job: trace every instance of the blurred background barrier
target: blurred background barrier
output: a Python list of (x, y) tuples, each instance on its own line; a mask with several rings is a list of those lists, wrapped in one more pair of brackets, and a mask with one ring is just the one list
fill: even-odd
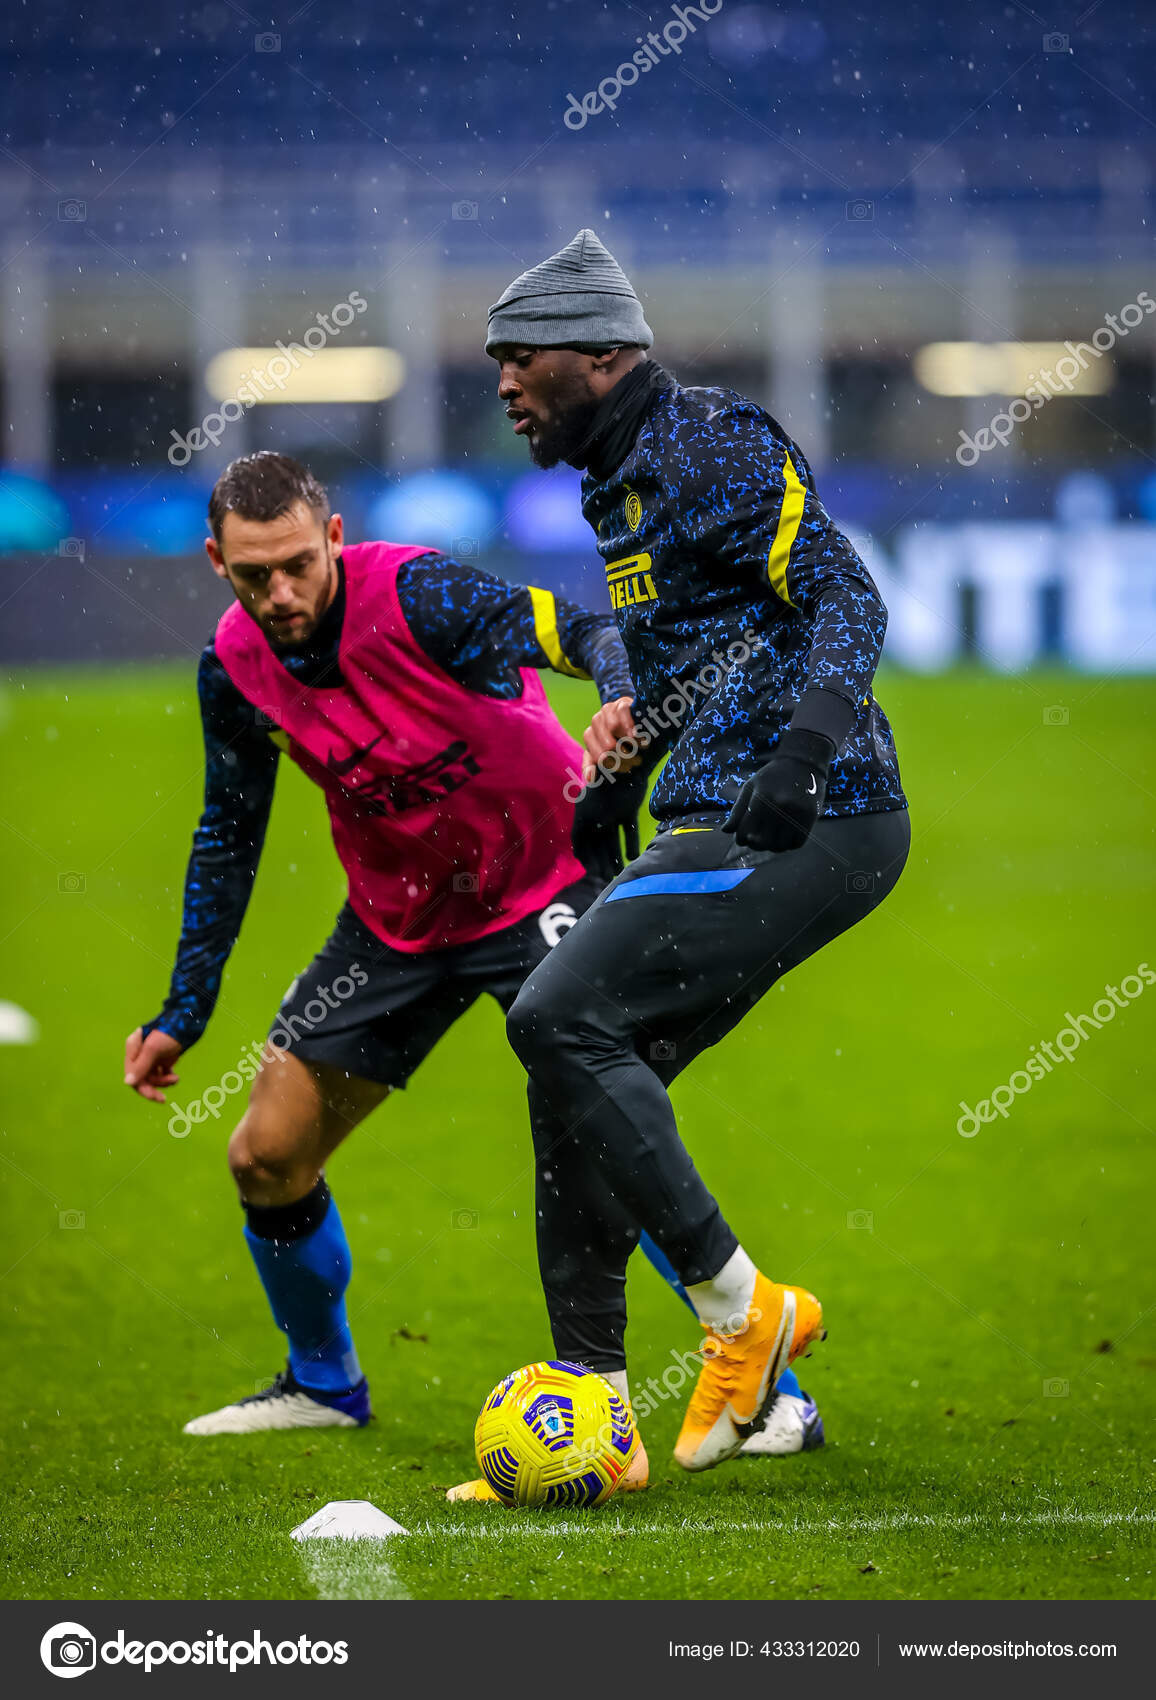
[[(887, 542), (848, 529), (884, 595), (890, 615), (884, 655), (893, 662), (926, 672), (970, 659), (1009, 672), (1040, 662), (1062, 661), (1086, 670), (1156, 672), (1156, 526), (1136, 525), (1063, 527), (1049, 524), (979, 522), (961, 525), (917, 525), (904, 528)], [(202, 553), (159, 558), (119, 555), (91, 560), (66, 553), (49, 557), (13, 556), (0, 567), (0, 597), (7, 577), (14, 581), (0, 617), (0, 663), (154, 660), (199, 652), (230, 599)], [(605, 598), (604, 570), (587, 554), (555, 554), (538, 558), (495, 547), (486, 551), (481, 564), (514, 581), (540, 583), (593, 607)]]

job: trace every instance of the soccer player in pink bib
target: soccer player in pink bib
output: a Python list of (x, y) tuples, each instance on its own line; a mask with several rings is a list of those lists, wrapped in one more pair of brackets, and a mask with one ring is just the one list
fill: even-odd
[(286, 752), (322, 790), (349, 891), (332, 935), (285, 995), (228, 1152), (245, 1213), (245, 1236), (275, 1319), (288, 1338), (288, 1365), (269, 1388), (188, 1423), (191, 1435), (365, 1424), (371, 1404), (345, 1313), (351, 1251), (323, 1170), (344, 1137), (409, 1076), (454, 1021), (484, 992), (508, 1010), (526, 976), (620, 868), (619, 827), (631, 829), (640, 795), (597, 814), (571, 800), (583, 755), (548, 706), (538, 668), (594, 679), (604, 705), (633, 694), (613, 616), (592, 614), (543, 590), (514, 586), (420, 545), (344, 542), (342, 521), (309, 471), (283, 454), (264, 452), (234, 461), (211, 493), (207, 553), (235, 597), (201, 658), (198, 683), (206, 750), (205, 800), (186, 879), (183, 926), (169, 995), (160, 1014), (129, 1035), (125, 1083), (154, 1102), (178, 1081), (174, 1063), (205, 1029), (249, 899), (269, 816), (279, 755)]

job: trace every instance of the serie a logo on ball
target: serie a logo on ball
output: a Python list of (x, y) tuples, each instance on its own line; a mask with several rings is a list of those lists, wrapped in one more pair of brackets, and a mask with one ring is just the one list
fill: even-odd
[(500, 1382), (486, 1399), (475, 1426), (475, 1449), (480, 1469), (499, 1499), (510, 1506), (563, 1507), (598, 1506), (614, 1491), (639, 1445), (630, 1410), (610, 1383), (593, 1371), (562, 1361), (543, 1361), (515, 1371)]

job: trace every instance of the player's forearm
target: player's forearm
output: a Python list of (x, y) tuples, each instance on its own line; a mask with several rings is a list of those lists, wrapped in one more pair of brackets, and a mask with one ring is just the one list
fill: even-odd
[[(591, 615), (575, 607), (572, 628), (568, 635), (569, 652), (576, 663), (593, 681), (604, 704), (616, 701), (623, 697), (634, 697), (635, 691), (624, 647), (616, 626), (608, 617)], [(563, 603), (562, 607), (574, 607)]]
[(196, 836), (186, 875), (183, 925), (168, 996), (160, 1013), (144, 1026), (144, 1037), (157, 1026), (188, 1047), (201, 1037), (215, 1007), (226, 963), (241, 928), (254, 880), (264, 834), (244, 849), (223, 843), (202, 825)]
[(866, 702), (880, 652), (886, 620), (884, 607), (868, 577), (832, 571), (806, 609), (814, 630), (805, 685), (790, 721), (777, 740), (769, 761), (746, 779), (725, 826), (741, 845), (778, 854), (800, 848), (823, 813), (831, 767)]
[(204, 807), (194, 838), (185, 881), (181, 934), (168, 997), (160, 1014), (144, 1026), (145, 1035), (158, 1026), (187, 1047), (201, 1036), (215, 1006), (224, 969), (245, 915), (263, 845), (274, 791), (279, 751), (255, 724), (252, 712), (209, 648), (202, 658), (198, 679), (206, 758)]
[(142, 1037), (146, 1038), (157, 1027), (179, 1042), (186, 1050), (198, 1041), (207, 1026), (215, 1007), (224, 967), (232, 941), (226, 942), (223, 951), (215, 941), (205, 940), (203, 947), (182, 952), (174, 971), (168, 996), (159, 1014), (142, 1026)]
[(844, 743), (869, 693), (881, 653), (887, 613), (875, 587), (858, 579), (840, 578), (826, 584), (818, 598), (813, 617), (814, 634), (810, 653), (805, 687), (791, 722), (792, 729), (829, 737), (836, 751)]

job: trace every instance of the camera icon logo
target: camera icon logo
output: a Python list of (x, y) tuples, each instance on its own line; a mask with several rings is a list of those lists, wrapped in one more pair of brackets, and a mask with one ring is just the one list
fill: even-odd
[(859, 1209), (847, 1212), (847, 1229), (873, 1232), (873, 1223), (874, 1219), (872, 1211)]
[(61, 1210), (58, 1214), (59, 1227), (64, 1230), (84, 1230), (86, 1219), (85, 1212), (73, 1209)]
[(461, 200), (453, 203), (451, 210), (451, 218), (455, 221), (477, 221), (479, 209), (478, 203), (474, 201)]
[(67, 1678), (79, 1676), (94, 1668), (96, 1661), (96, 1639), (86, 1628), (74, 1622), (64, 1622), (55, 1625), (46, 1631), (40, 1643), (40, 1656), (45, 1667), (56, 1676)]
[(1069, 1381), (1061, 1378), (1045, 1378), (1042, 1384), (1043, 1396), (1047, 1398), (1064, 1397), (1069, 1397)]
[(59, 221), (67, 223), (81, 224), (86, 222), (87, 210), (85, 201), (77, 198), (68, 198), (58, 202), (57, 215)]
[(848, 894), (856, 895), (869, 894), (875, 890), (875, 876), (873, 872), (865, 870), (855, 870), (845, 876), (845, 889)]
[(479, 542), (476, 538), (464, 537), (452, 540), (450, 555), (463, 559), (475, 557), (480, 553)]
[(459, 872), (452, 875), (452, 890), (457, 893), (476, 893), (479, 889), (479, 881), (477, 875), (467, 872)]
[(281, 37), (279, 33), (271, 32), (261, 32), (254, 37), (254, 51), (259, 54), (277, 54), (281, 52)]
[(72, 537), (68, 537), (59, 540), (57, 547), (57, 553), (60, 557), (77, 559), (83, 562), (85, 558), (85, 544), (83, 539)]
[(84, 894), (86, 890), (86, 880), (84, 874), (77, 872), (65, 872), (58, 875), (57, 885), (59, 894)]
[(673, 1041), (657, 1040), (651, 1043), (649, 1047), (649, 1056), (652, 1061), (663, 1062), (673, 1061), (677, 1059), (677, 1046)]
[(1055, 32), (1049, 32), (1043, 36), (1042, 41), (1044, 53), (1068, 53), (1070, 44), (1070, 37), (1066, 34)]
[(1062, 705), (1050, 705), (1044, 708), (1042, 715), (1043, 724), (1047, 726), (1067, 726), (1070, 721), (1070, 712), (1068, 708)]
[(874, 201), (866, 199), (854, 199), (845, 203), (845, 217), (847, 221), (859, 223), (874, 221)]
[(460, 1208), (451, 1212), (451, 1228), (458, 1230), (474, 1230), (478, 1228), (480, 1220), (480, 1214), (476, 1209)]

